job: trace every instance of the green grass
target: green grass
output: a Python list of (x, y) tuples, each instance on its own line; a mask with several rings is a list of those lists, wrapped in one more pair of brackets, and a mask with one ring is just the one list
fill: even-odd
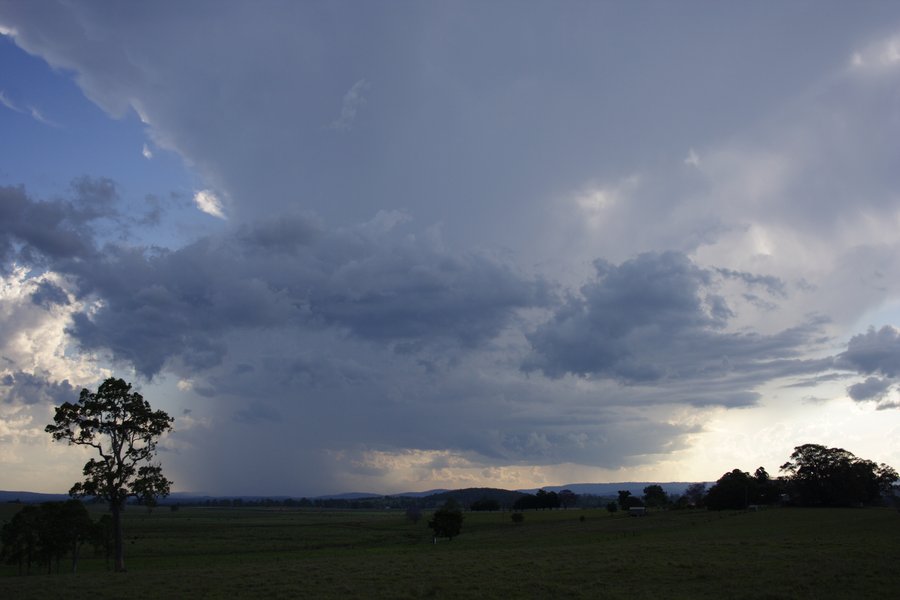
[[(82, 560), (78, 574), (15, 576), (12, 566), (0, 569), (0, 598), (42, 598), (66, 596), (168, 598), (264, 597), (269, 598), (655, 598), (890, 598), (900, 590), (900, 513), (885, 509), (776, 509), (756, 513), (689, 511), (658, 512), (642, 519), (596, 511), (527, 512), (523, 525), (513, 525), (509, 513), (466, 513), (461, 537), (433, 545), (425, 518), (414, 526), (397, 511), (372, 512), (269, 509), (183, 508), (176, 512), (161, 508), (151, 513), (131, 507), (126, 516), (126, 574), (107, 573), (102, 557)], [(8, 518), (15, 507), (2, 506), (0, 520)]]

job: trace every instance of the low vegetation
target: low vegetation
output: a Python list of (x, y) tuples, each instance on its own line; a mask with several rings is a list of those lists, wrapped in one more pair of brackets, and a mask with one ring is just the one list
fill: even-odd
[[(466, 512), (463, 533), (451, 543), (441, 540), (434, 544), (427, 513), (415, 524), (400, 510), (362, 512), (292, 509), (184, 507), (177, 511), (129, 507), (124, 518), (130, 565), (128, 573), (110, 573), (103, 555), (84, 548), (76, 576), (64, 569), (58, 576), (36, 568), (31, 575), (17, 577), (15, 565), (0, 566), (0, 596), (7, 598), (85, 597), (116, 598), (133, 596), (138, 589), (146, 597), (397, 598), (569, 597), (574, 598), (810, 598), (892, 597), (900, 586), (900, 572), (895, 567), (900, 557), (900, 514), (889, 508), (777, 508), (761, 511), (654, 510), (645, 518), (631, 518), (625, 511), (585, 510), (530, 511), (522, 524), (513, 523), (508, 512)], [(21, 506), (0, 504), (0, 520), (9, 521)], [(102, 507), (90, 506), (95, 521)]]

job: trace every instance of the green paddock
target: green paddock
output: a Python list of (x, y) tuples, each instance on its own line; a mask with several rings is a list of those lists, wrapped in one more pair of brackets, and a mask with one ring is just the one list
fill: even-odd
[[(13, 565), (0, 569), (0, 598), (234, 598), (654, 598), (891, 598), (900, 588), (900, 512), (887, 509), (772, 509), (755, 512), (661, 511), (640, 519), (601, 510), (526, 511), (524, 523), (514, 524), (510, 512), (466, 513), (460, 537), (433, 543), (426, 512), (416, 525), (406, 520), (402, 511), (319, 511), (307, 509), (183, 507), (174, 512), (163, 506), (150, 513), (137, 506), (126, 511), (126, 573), (110, 573), (104, 559), (85, 547), (77, 575), (65, 572), (50, 575), (35, 565), (30, 575), (17, 576)], [(0, 505), (0, 521), (8, 520), (18, 505)], [(91, 507), (97, 517), (103, 507)]]

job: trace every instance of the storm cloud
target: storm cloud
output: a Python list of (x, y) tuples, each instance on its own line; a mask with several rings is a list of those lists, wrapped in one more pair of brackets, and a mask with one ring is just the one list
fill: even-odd
[(7, 404), (45, 404), (58, 405), (64, 402), (71, 402), (77, 399), (78, 390), (66, 380), (60, 381), (53, 381), (48, 378), (48, 374), (20, 372), (6, 373), (0, 380), (0, 399)]
[[(519, 274), (516, 269), (486, 255), (449, 253), (436, 235), (395, 231), (403, 222), (384, 215), (356, 227), (328, 231), (301, 215), (246, 225), (175, 250), (108, 243), (99, 248), (89, 228), (77, 236), (79, 243), (66, 246), (42, 243), (41, 239), (58, 240), (71, 231), (71, 213), (86, 221), (101, 215), (78, 213), (78, 201), (49, 204), (29, 199), (21, 188), (13, 193), (23, 220), (51, 205), (53, 215), (29, 222), (30, 228), (8, 226), (9, 243), (20, 242), (31, 248), (19, 258), (33, 264), (48, 265), (67, 276), (77, 297), (99, 299), (100, 304), (74, 315), (69, 332), (84, 349), (108, 351), (149, 378), (157, 374), (168, 359), (177, 357), (192, 368), (203, 369), (219, 364), (226, 350), (221, 337), (232, 330), (296, 328), (299, 336), (305, 330), (332, 326), (360, 338), (384, 344), (426, 345), (438, 341), (474, 347), (496, 336), (514, 318), (515, 310), (546, 305), (552, 296), (549, 283)], [(36, 302), (65, 301), (64, 290), (45, 282), (32, 296)], [(33, 242), (32, 228), (40, 228), (43, 237)]]
[[(523, 364), (526, 371), (539, 370), (556, 379), (566, 374), (588, 377), (608, 377), (627, 384), (653, 384), (661, 382), (728, 377), (734, 374), (759, 372), (761, 382), (772, 376), (770, 369), (781, 370), (781, 376), (819, 370), (822, 364), (795, 360), (808, 351), (819, 331), (814, 323), (769, 335), (731, 331), (727, 327), (734, 314), (727, 302), (715, 289), (722, 270), (700, 268), (682, 253), (643, 254), (616, 266), (604, 261), (595, 262), (596, 276), (559, 307), (550, 319), (528, 336), (534, 352)], [(772, 278), (740, 274), (737, 278), (753, 284), (761, 282), (778, 295), (784, 293)], [(726, 271), (724, 277), (735, 277), (734, 272)]]
[[(898, 405), (900, 263), (897, 218), (900, 63), (896, 59), (900, 6), (871, 2), (864, 11), (838, 3), (742, 4), (594, 3), (565, 10), (543, 2), (412, 3), (399, 12), (375, 3), (203, 0), (106, 6), (75, 0), (0, 1), (0, 57), (10, 66), (0, 118), (13, 143), (0, 148), (0, 421), (10, 440), (38, 440), (49, 405), (112, 374), (133, 379), (151, 401), (179, 416), (163, 457), (181, 488), (221, 493), (319, 493), (365, 489), (392, 491), (461, 485), (530, 486), (581, 479), (677, 478), (706, 480), (732, 468), (774, 467), (799, 442), (846, 446), (841, 434), (863, 441), (854, 451), (889, 463), (900, 454), (873, 441), (889, 426), (874, 411)], [(4, 471), (25, 455), (55, 466), (55, 457), (18, 446), (0, 464)], [(60, 127), (46, 127), (23, 109), (35, 105)]]

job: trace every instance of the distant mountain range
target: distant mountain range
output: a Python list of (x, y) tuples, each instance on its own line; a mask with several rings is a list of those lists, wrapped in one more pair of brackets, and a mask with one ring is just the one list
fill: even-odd
[[(494, 490), (498, 492), (507, 492), (511, 494), (535, 493), (539, 489), (558, 492), (566, 488), (576, 494), (615, 497), (620, 490), (626, 490), (636, 496), (642, 495), (644, 488), (650, 485), (659, 485), (669, 494), (682, 494), (692, 482), (620, 482), (618, 483), (581, 483), (516, 490)], [(384, 494), (355, 492), (317, 496), (309, 499), (336, 500), (353, 500), (392, 497), (424, 498), (462, 495), (468, 497), (473, 490), (485, 490), (490, 488), (475, 488), (466, 490), (436, 489), (418, 492), (407, 492), (396, 494)], [(214, 496), (200, 493), (178, 492), (167, 497), (164, 503), (195, 502), (209, 499), (232, 498), (239, 498), (246, 501), (257, 501), (267, 499), (279, 501), (291, 498), (297, 499), (301, 496), (230, 495)], [(69, 498), (67, 494), (53, 494), (22, 491), (0, 491), (0, 502), (38, 503), (52, 501), (63, 501)]]

